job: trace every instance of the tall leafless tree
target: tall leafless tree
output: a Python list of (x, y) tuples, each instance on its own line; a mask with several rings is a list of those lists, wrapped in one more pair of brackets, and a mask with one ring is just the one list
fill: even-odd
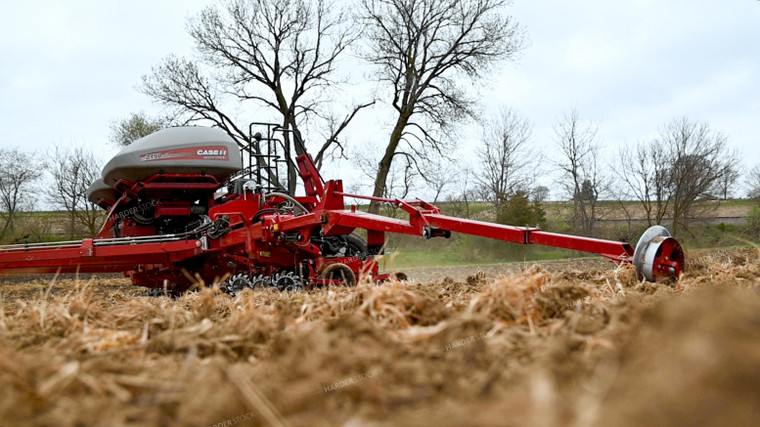
[(687, 118), (680, 118), (670, 122), (661, 129), (658, 137), (648, 142), (643, 142), (630, 149), (621, 151), (619, 155), (620, 163), (617, 170), (630, 195), (640, 203), (645, 210), (649, 224), (661, 224), (666, 217), (670, 216), (674, 230), (687, 230), (692, 220), (706, 214), (717, 205), (703, 202), (724, 196), (722, 184), (731, 180), (737, 168), (738, 159), (735, 153), (729, 149), (725, 135), (710, 128), (708, 124), (694, 121)]
[(560, 149), (559, 156), (554, 162), (562, 176), (562, 184), (566, 192), (573, 202), (572, 222), (574, 226), (578, 227), (585, 233), (591, 233), (598, 218), (598, 204), (600, 196), (606, 188), (607, 180), (601, 169), (599, 157), (599, 146), (596, 140), (597, 128), (589, 123), (583, 123), (580, 118), (577, 109), (573, 108), (565, 114), (555, 128), (556, 145)]
[(670, 166), (666, 157), (666, 147), (655, 143), (640, 142), (633, 145), (627, 145), (620, 149), (617, 155), (618, 163), (613, 169), (623, 184), (621, 192), (625, 199), (631, 199), (639, 202), (644, 211), (648, 225), (661, 224), (668, 213), (671, 201), (669, 180), (670, 176)]
[[(246, 104), (250, 102), (268, 108), (280, 117), (288, 151), (303, 155), (303, 146), (294, 142), (288, 132), (293, 132), (299, 140), (302, 128), (312, 122), (325, 122), (324, 127), (329, 130), (326, 140), (316, 147), (314, 160), (318, 164), (336, 148), (341, 151), (343, 147), (339, 137), (358, 112), (374, 102), (354, 106), (341, 118), (331, 114), (326, 106), (337, 87), (336, 63), (350, 45), (361, 35), (337, 6), (325, 0), (228, 0), (219, 5), (210, 6), (189, 22), (189, 30), (199, 54), (198, 61), (170, 56), (143, 78), (142, 91), (167, 106), (175, 108), (185, 123), (204, 122), (219, 126), (242, 145), (251, 140), (247, 123), (256, 121), (249, 115), (239, 121), (226, 101)], [(296, 171), (289, 163), (287, 180), (290, 192), (295, 191)]]
[(52, 205), (65, 210), (69, 215), (70, 237), (78, 234), (78, 227), (84, 227), (90, 236), (94, 235), (101, 218), (101, 210), (87, 199), (87, 190), (93, 182), (101, 177), (99, 165), (91, 152), (81, 147), (74, 148), (56, 147), (53, 152), (49, 153), (46, 163), (46, 168), (52, 178), (52, 185), (46, 189), (48, 202)]
[(483, 131), (483, 144), (477, 152), (483, 168), (474, 176), (482, 189), (481, 193), (487, 201), (494, 203), (497, 214), (502, 210), (504, 203), (517, 191), (528, 192), (535, 178), (535, 168), (538, 163), (536, 155), (528, 146), (528, 142), (531, 132), (530, 124), (514, 110), (509, 108), (502, 108), (497, 115), (486, 121)]
[[(424, 159), (428, 153), (442, 153), (446, 147), (446, 134), (451, 132), (454, 124), (472, 114), (473, 99), (468, 98), (460, 81), (471, 82), (484, 75), (496, 62), (512, 57), (524, 45), (521, 30), (505, 12), (508, 0), (362, 0), (362, 16), (367, 29), (364, 57), (377, 67), (377, 78), (390, 92), (391, 105), (395, 111), (395, 121), (381, 159), (376, 168), (373, 195), (379, 198), (384, 193), (388, 176), (395, 158), (401, 155)], [(378, 212), (378, 203), (372, 203), (369, 211)]]
[(713, 206), (698, 203), (698, 201), (716, 198), (715, 189), (717, 184), (736, 167), (738, 160), (737, 155), (728, 148), (726, 135), (711, 129), (708, 124), (696, 122), (684, 117), (670, 122), (663, 128), (657, 141), (659, 145), (667, 147), (667, 158), (671, 164), (670, 185), (673, 225), (674, 230), (687, 229), (691, 220), (700, 216), (699, 209), (709, 209)]
[(35, 198), (33, 194), (35, 181), (41, 176), (39, 165), (35, 163), (33, 155), (26, 154), (16, 149), (0, 149), (0, 219), (2, 223), (2, 229), (0, 229), (0, 240), (4, 239), (14, 231), (16, 217), (19, 211), (33, 206)]

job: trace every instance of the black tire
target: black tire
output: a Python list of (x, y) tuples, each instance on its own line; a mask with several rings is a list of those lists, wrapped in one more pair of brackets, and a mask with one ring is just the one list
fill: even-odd
[(363, 260), (367, 258), (368, 254), (368, 245), (365, 239), (358, 235), (354, 234), (350, 234), (345, 236), (347, 244), (346, 256), (355, 257)]

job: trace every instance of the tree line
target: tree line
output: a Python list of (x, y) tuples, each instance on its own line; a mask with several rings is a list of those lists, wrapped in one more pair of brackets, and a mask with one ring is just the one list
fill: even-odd
[[(445, 202), (451, 214), (470, 217), (470, 204), (476, 201), (487, 202), (494, 208), (492, 219), (505, 224), (546, 226), (544, 207), (550, 194), (568, 206), (565, 221), (571, 231), (592, 235), (613, 201), (614, 209), (625, 211), (637, 206), (638, 213), (627, 213), (628, 218), (646, 221), (647, 225), (667, 223), (679, 232), (687, 231), (693, 220), (710, 216), (720, 201), (736, 196), (760, 200), (760, 163), (742, 174), (738, 156), (730, 147), (725, 135), (706, 124), (686, 118), (674, 119), (662, 125), (658, 134), (650, 139), (625, 145), (614, 153), (614, 162), (602, 160), (604, 145), (597, 139), (597, 129), (592, 123), (582, 120), (577, 110), (572, 109), (557, 121), (554, 131), (552, 155), (542, 154), (532, 147), (530, 122), (513, 109), (506, 108), (482, 123), (481, 140), (476, 159), (479, 168), (460, 168), (456, 162), (427, 174), (423, 182), (428, 191), (435, 194), (434, 203)], [(18, 227), (20, 213), (35, 211), (43, 203), (66, 213), (65, 234), (69, 236), (93, 235), (102, 221), (102, 212), (86, 198), (86, 190), (90, 184), (100, 177), (100, 166), (91, 152), (82, 147), (56, 147), (50, 153), (40, 156), (15, 149), (0, 148), (0, 240), (43, 239), (52, 225), (43, 219)], [(403, 174), (390, 176), (388, 189), (392, 196), (406, 197), (421, 174), (406, 166)], [(556, 175), (552, 188), (540, 184), (539, 176)], [(118, 127), (114, 126), (110, 139), (118, 143)], [(742, 183), (747, 193), (738, 193)], [(392, 209), (384, 214), (396, 215)], [(601, 209), (603, 201), (608, 209)]]
[[(388, 110), (388, 138), (368, 156), (350, 158), (365, 172), (375, 197), (404, 197), (415, 183), (421, 181), (439, 197), (462, 204), (466, 216), (471, 200), (486, 200), (494, 205), (498, 221), (541, 222), (540, 204), (552, 190), (573, 204), (568, 222), (578, 231), (592, 233), (600, 215), (598, 202), (612, 196), (640, 202), (650, 223), (660, 223), (667, 217), (682, 229), (704, 204), (697, 201), (728, 195), (739, 176), (736, 157), (723, 134), (689, 118), (677, 119), (664, 125), (658, 138), (626, 146), (617, 157), (626, 163), (611, 165), (604, 162), (596, 129), (572, 109), (556, 124), (554, 140), (556, 155), (544, 157), (530, 148), (531, 126), (517, 111), (505, 107), (492, 117), (481, 118), (470, 87), (482, 83), (499, 65), (514, 58), (526, 45), (525, 32), (509, 13), (509, 0), (362, 0), (350, 9), (325, 0), (229, 0), (206, 8), (188, 21), (188, 31), (194, 42), (195, 52), (191, 57), (168, 56), (143, 76), (139, 90), (161, 105), (165, 113), (152, 117), (139, 111), (112, 123), (111, 141), (123, 146), (167, 126), (197, 124), (218, 126), (244, 147), (253, 139), (247, 123), (267, 112), (282, 126), (288, 151), (301, 155), (306, 148), (320, 168), (330, 159), (348, 159), (346, 131), (357, 116), (377, 107)], [(15, 213), (34, 206), (33, 190), (45, 169), (55, 185), (45, 185), (46, 202), (69, 213), (72, 230), (78, 225), (94, 232), (96, 212), (83, 195), (88, 184), (98, 176), (99, 169), (86, 149), (60, 150), (49, 157), (42, 169), (31, 154), (3, 149), (3, 163), (28, 166), (28, 173), (20, 174), (24, 167), (2, 168), (2, 238), (14, 229)], [(474, 121), (482, 125), (482, 144), (477, 153), (480, 166), (469, 169), (450, 161), (464, 124)], [(358, 62), (375, 88), (367, 99), (353, 99), (347, 69)], [(546, 174), (546, 164), (561, 177), (553, 190), (536, 184), (539, 173)], [(293, 193), (298, 180), (291, 164), (284, 177), (270, 177)], [(368, 209), (377, 214), (383, 206), (373, 202)]]

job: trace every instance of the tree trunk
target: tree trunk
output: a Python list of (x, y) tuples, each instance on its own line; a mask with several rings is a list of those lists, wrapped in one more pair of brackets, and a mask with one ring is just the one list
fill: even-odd
[(283, 134), (284, 140), (283, 140), (285, 152), (282, 153), (282, 159), (286, 160), (287, 191), (289, 195), (295, 196), (297, 184), (297, 174), (292, 162), (294, 157), (292, 151), (293, 144), (291, 136), (287, 131)]
[(13, 229), (12, 220), (12, 216), (9, 215), (9, 216), (4, 226), (2, 231), (0, 233), (0, 241), (2, 241), (5, 237), (7, 232), (9, 231), (12, 233)]
[[(378, 165), (378, 169), (374, 185), (373, 197), (383, 197), (385, 192), (387, 177), (389, 173), (396, 150), (399, 144), (404, 130), (408, 123), (410, 114), (401, 114), (399, 117), (391, 135), (384, 155)], [(380, 203), (372, 200), (369, 207), (369, 213), (378, 214), (380, 209)]]

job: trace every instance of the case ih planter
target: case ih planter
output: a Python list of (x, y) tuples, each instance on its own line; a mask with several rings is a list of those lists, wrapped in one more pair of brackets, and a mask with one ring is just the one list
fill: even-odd
[[(383, 282), (390, 276), (379, 272), (374, 256), (382, 252), (387, 232), (428, 237), (447, 237), (456, 232), (523, 244), (537, 244), (599, 254), (618, 263), (633, 263), (641, 277), (649, 280), (680, 275), (685, 256), (680, 245), (663, 227), (655, 226), (644, 234), (635, 249), (627, 243), (545, 232), (534, 228), (501, 225), (441, 215), (438, 208), (420, 200), (383, 199), (344, 193), (342, 180), (323, 181), (308, 154), (299, 155), (294, 162), (304, 186), (305, 196), (289, 195), (278, 182), (280, 164), (292, 162), (287, 148), (276, 136), (282, 134), (274, 124), (254, 124), (267, 126), (266, 138), (259, 133), (243, 148), (219, 128), (183, 127), (162, 130), (137, 141), (117, 154), (103, 169), (102, 179), (92, 184), (88, 192), (89, 199), (109, 212), (106, 221), (96, 237), (84, 240), (0, 246), (0, 274), (75, 272), (124, 272), (135, 285), (182, 291), (203, 280), (206, 284), (225, 279), (223, 286), (231, 294), (246, 287), (272, 286), (285, 290), (331, 285), (354, 285), (360, 276)], [(395, 219), (346, 208), (346, 198), (383, 202), (399, 207), (409, 214), (409, 220)], [(366, 240), (353, 233), (357, 229), (366, 230)]]

